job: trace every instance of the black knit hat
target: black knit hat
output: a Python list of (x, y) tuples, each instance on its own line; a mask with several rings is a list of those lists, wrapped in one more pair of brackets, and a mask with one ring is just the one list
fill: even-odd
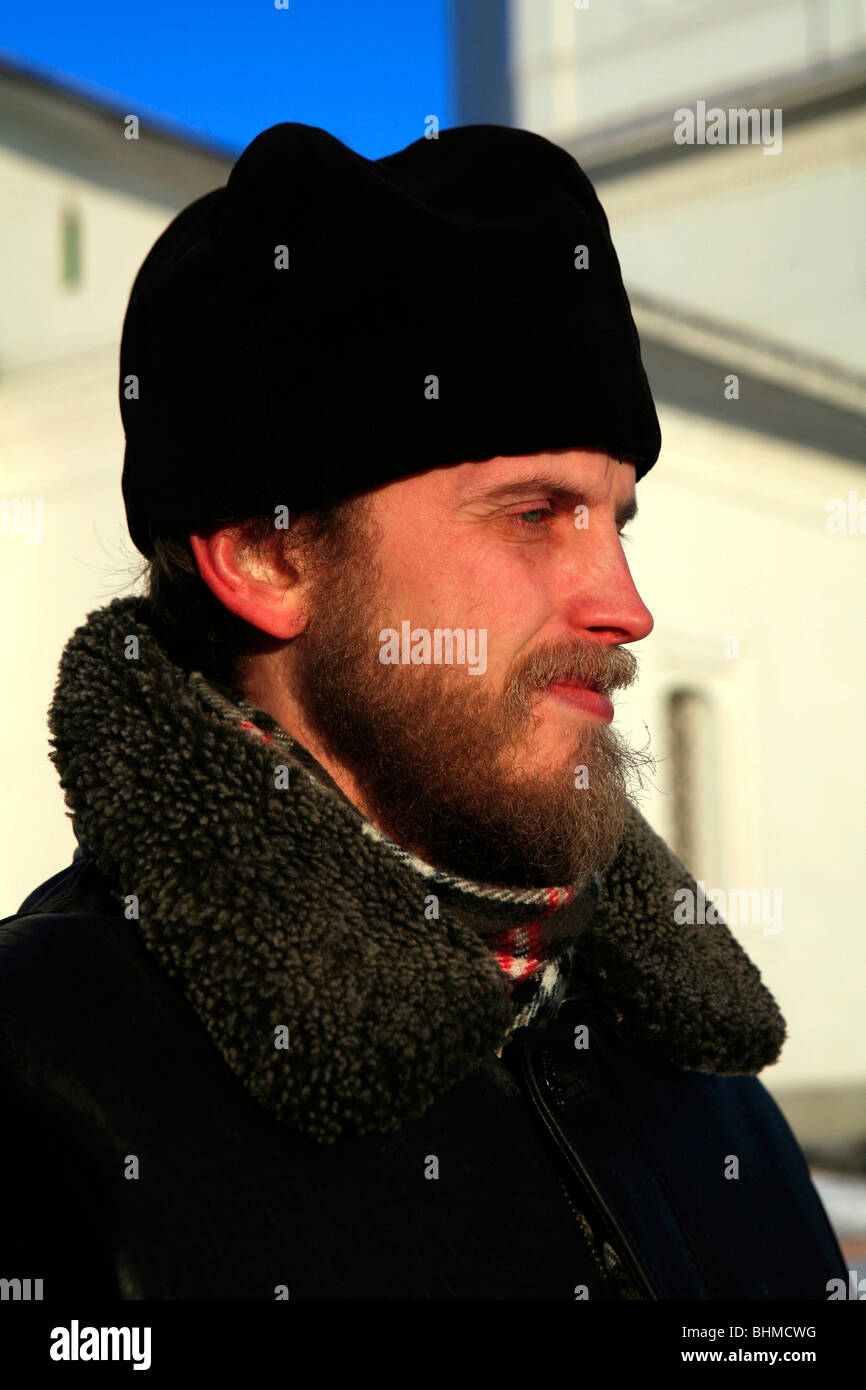
[(605, 213), (586, 175), (566, 151), (532, 132), (492, 125), (453, 127), (379, 160), (367, 160), (322, 129), (288, 121), (258, 135), (236, 161), (226, 185), (199, 198), (177, 215), (149, 252), (135, 280), (125, 318), (120, 355), (120, 405), (126, 439), (122, 488), (131, 538), (144, 555), (153, 554), (153, 536), (178, 534), (285, 506), (293, 513), (335, 502), (407, 475), (450, 464), (564, 448), (596, 449), (635, 463), (639, 478), (656, 462), (662, 438)]

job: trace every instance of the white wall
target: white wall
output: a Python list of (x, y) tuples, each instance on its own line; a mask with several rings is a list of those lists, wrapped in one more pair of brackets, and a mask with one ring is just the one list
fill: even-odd
[(0, 385), (0, 497), (42, 501), (41, 539), (36, 543), (8, 523), (6, 534), (0, 534), (0, 644), (4, 653), (3, 721), (0, 725), (0, 916), (12, 913), (30, 890), (70, 861), (75, 843), (56, 773), (48, 758), (46, 718), (63, 645), (87, 613), (124, 589), (142, 561), (126, 532), (120, 485), (124, 441), (117, 404), (117, 347), (20, 372)]
[[(865, 536), (827, 534), (828, 501), (854, 490), (866, 502), (862, 469), (744, 431), (664, 409), (659, 412), (664, 439), (662, 458), (638, 488), (640, 512), (628, 556), (636, 582), (657, 623), (652, 635), (634, 651), (641, 657), (641, 681), (618, 700), (618, 721), (636, 743), (645, 743), (645, 722), (660, 760), (643, 810), (662, 835), (671, 831), (670, 769), (667, 761), (665, 694), (685, 682), (708, 692), (718, 729), (714, 763), (719, 831), (704, 861), (689, 866), (709, 887), (782, 889), (782, 928), (774, 933), (762, 923), (736, 928), (736, 934), (775, 994), (789, 1023), (790, 1038), (778, 1066), (763, 1074), (768, 1085), (786, 1087), (830, 1080), (836, 1084), (866, 1080), (866, 1038), (863, 1027), (863, 982), (866, 977), (866, 940), (858, 910), (864, 887), (863, 788), (866, 783), (866, 740), (862, 737), (866, 687)], [(732, 635), (739, 640), (739, 657), (727, 657)]]
[(866, 277), (863, 273), (863, 228), (866, 224), (866, 111), (863, 107), (786, 129), (783, 122), (780, 154), (765, 156), (760, 146), (715, 147), (699, 156), (685, 147), (673, 161), (624, 178), (597, 183), (597, 190), (608, 217), (617, 254), (630, 284), (663, 299), (774, 339), (797, 351), (817, 355), (863, 372), (866, 367)]
[[(124, 442), (118, 402), (118, 355), (123, 316), (134, 276), (143, 258), (174, 212), (110, 191), (0, 147), (0, 642), (4, 656), (4, 718), (0, 726), (0, 915), (12, 913), (30, 889), (70, 861), (75, 844), (48, 749), (45, 718), (63, 645), (88, 612), (124, 589), (142, 563), (126, 532), (120, 485)], [(60, 284), (60, 208), (66, 204), (79, 208), (82, 219), (83, 279), (78, 287)], [(24, 533), (25, 522), (37, 519), (41, 502), (41, 540)], [(16, 527), (15, 503), (22, 504), (20, 529)]]
[[(658, 404), (664, 444), (660, 461), (638, 489), (640, 512), (628, 558), (657, 627), (644, 646), (641, 684), (619, 700), (619, 721), (641, 745), (647, 725), (661, 761), (644, 809), (665, 837), (673, 830), (666, 696), (676, 686), (694, 685), (709, 695), (713, 742), (704, 762), (717, 794), (703, 803), (705, 849), (690, 867), (709, 887), (782, 889), (782, 931), (768, 934), (760, 923), (735, 929), (779, 1001), (791, 1032), (780, 1063), (761, 1078), (777, 1090), (866, 1084), (866, 1032), (862, 1024), (866, 950), (859, 912), (864, 880), (863, 809), (866, 778), (866, 534), (828, 535), (827, 503), (852, 491), (866, 504), (864, 468), (737, 427), (737, 401), (731, 401), (728, 426)], [(785, 350), (771, 366), (777, 383), (798, 390), (794, 366), (785, 380), (784, 364), (803, 352), (839, 365), (824, 376), (824, 397), (863, 410), (866, 293), (862, 239), (866, 210), (866, 119), (862, 107), (785, 128), (778, 156), (750, 146), (675, 150), (676, 157), (597, 185), (629, 291), (735, 331), (727, 367), (718, 355), (720, 400), (725, 371), (737, 372), (736, 333), (770, 339)], [(573, 149), (598, 132), (670, 109), (672, 149), (675, 108), (851, 53), (866, 39), (866, 4), (831, 0), (815, 3), (634, 0), (582, 9), (553, 0), (512, 0), (514, 121)], [(739, 657), (726, 657), (729, 637), (739, 638)]]
[[(46, 163), (36, 162), (0, 144), (0, 372), (51, 359), (119, 344), (122, 319), (134, 276), (146, 252), (173, 215), (172, 208), (161, 208), (100, 187)], [(81, 211), (83, 272), (81, 285), (67, 287), (60, 283), (60, 217), (63, 206)]]
[(565, 141), (577, 130), (584, 134), (656, 109), (744, 86), (782, 72), (845, 56), (866, 41), (866, 6), (862, 0), (730, 0), (722, 6), (713, 0), (621, 0), (615, 5), (591, 0), (581, 9), (574, 0), (512, 0), (510, 12), (515, 103), (513, 123)]

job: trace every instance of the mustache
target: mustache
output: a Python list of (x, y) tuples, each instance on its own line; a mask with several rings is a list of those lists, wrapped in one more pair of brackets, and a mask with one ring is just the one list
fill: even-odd
[(591, 689), (607, 694), (614, 690), (632, 685), (636, 681), (639, 669), (638, 660), (632, 652), (622, 647), (609, 646), (596, 642), (585, 642), (576, 647), (547, 647), (531, 654), (514, 678), (511, 684), (513, 697), (524, 702), (538, 691), (558, 681), (568, 680), (578, 682)]

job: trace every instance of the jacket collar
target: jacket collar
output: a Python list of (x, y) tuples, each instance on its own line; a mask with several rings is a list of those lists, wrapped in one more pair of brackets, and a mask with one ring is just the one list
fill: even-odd
[[(484, 938), (506, 926), (552, 910), (574, 953), (575, 970), (604, 1020), (623, 1035), (643, 1041), (680, 1066), (709, 1072), (752, 1073), (777, 1060), (785, 1035), (785, 1022), (754, 966), (725, 925), (677, 925), (674, 892), (697, 885), (635, 808), (614, 866), (583, 891), (513, 890), (449, 876), (409, 855), (365, 820), (310, 755), (264, 713), (173, 664), (149, 625), (146, 599), (125, 597), (91, 613), (65, 646), (49, 715), (52, 753), (76, 832), (144, 939), (195, 1009), (226, 1061), (262, 1106), (316, 1142), (331, 1142), (342, 1134), (398, 1129), (500, 1049), (516, 1019), (507, 980)], [(431, 893), (438, 901), (438, 919), (429, 912)]]

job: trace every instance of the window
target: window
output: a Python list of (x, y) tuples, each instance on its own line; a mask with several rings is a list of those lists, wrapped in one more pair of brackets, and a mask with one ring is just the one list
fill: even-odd
[(671, 826), (670, 845), (676, 855), (696, 878), (706, 874), (711, 850), (708, 840), (711, 830), (707, 813), (707, 801), (714, 793), (712, 733), (710, 704), (706, 695), (695, 687), (672, 689), (667, 698), (671, 810)]
[(61, 212), (60, 241), (61, 271), (61, 283), (69, 288), (80, 284), (82, 276), (81, 237), (81, 220), (79, 212), (72, 208), (63, 208)]

